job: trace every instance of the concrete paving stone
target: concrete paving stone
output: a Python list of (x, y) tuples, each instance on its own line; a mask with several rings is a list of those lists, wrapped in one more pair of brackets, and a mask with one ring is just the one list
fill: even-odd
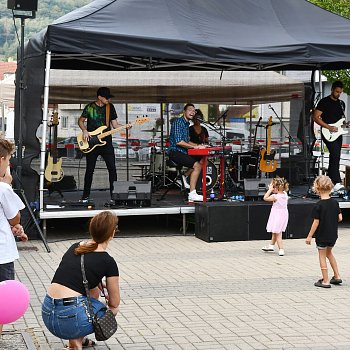
[(153, 350), (153, 347), (150, 345), (146, 343), (140, 343), (138, 344), (129, 344), (123, 345), (123, 349), (128, 350)]
[(216, 350), (222, 349), (222, 345), (216, 342), (203, 342), (199, 343), (194, 343), (194, 346), (199, 350)]
[[(336, 341), (343, 349), (348, 349), (350, 329), (350, 307), (347, 302), (350, 296), (350, 286), (345, 283), (341, 287), (326, 291), (317, 289), (313, 285), (320, 275), (317, 259), (317, 251), (305, 246), (304, 240), (285, 240), (287, 255), (282, 259), (275, 255), (261, 254), (262, 241), (212, 243), (208, 244), (191, 236), (170, 237), (132, 237), (112, 240), (109, 253), (117, 258), (121, 273), (121, 313), (118, 317), (120, 328), (115, 338), (97, 348), (106, 349), (152, 349), (152, 344), (146, 341), (144, 335), (168, 335), (170, 344), (156, 344), (161, 347), (165, 345), (170, 349), (197, 349), (206, 346), (206, 339), (201, 337), (210, 335), (209, 342), (221, 344), (219, 348), (232, 350), (244, 347), (259, 349), (266, 345), (262, 339), (269, 338), (268, 349), (293, 349), (305, 347), (314, 350), (320, 345), (319, 336), (325, 335), (322, 343), (332, 344)], [(72, 241), (49, 243), (53, 253), (47, 254), (40, 241), (29, 242), (38, 248), (38, 252), (20, 251), (21, 258), (16, 264), (17, 277), (27, 285), (31, 294), (31, 307), (21, 321), (14, 323), (13, 329), (31, 326), (38, 335), (39, 343), (44, 347), (49, 342), (62, 346), (62, 342), (48, 333), (41, 320), (40, 305), (55, 269)], [(350, 274), (347, 248), (350, 244), (350, 230), (345, 227), (334, 251), (344, 282)], [(254, 339), (249, 344), (242, 339), (250, 337)], [(302, 344), (297, 342), (298, 336), (306, 341)], [(138, 336), (136, 345), (131, 339)], [(191, 343), (188, 338), (199, 340)], [(297, 281), (292, 286), (290, 280)], [(290, 344), (286, 339), (295, 342)], [(244, 265), (244, 269), (236, 268)], [(337, 310), (333, 315), (331, 310)], [(271, 332), (271, 327), (276, 333)]]

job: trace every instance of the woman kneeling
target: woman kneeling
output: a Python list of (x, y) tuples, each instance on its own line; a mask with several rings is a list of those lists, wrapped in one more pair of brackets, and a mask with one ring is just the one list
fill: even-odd
[[(88, 308), (86, 293), (84, 288), (81, 267), (80, 254), (84, 254), (86, 276), (89, 283), (93, 311), (100, 317), (105, 313), (106, 305), (98, 300), (100, 292), (104, 287), (108, 291), (106, 299), (108, 308), (116, 315), (120, 304), (119, 273), (116, 261), (106, 251), (108, 245), (117, 230), (118, 219), (116, 215), (108, 211), (104, 211), (92, 218), (89, 227), (91, 238), (85, 242), (74, 243), (63, 256), (60, 264), (55, 273), (42, 305), (42, 317), (46, 326), (51, 333), (60, 338), (69, 340), (69, 349), (81, 350), (83, 346), (90, 346), (95, 344), (85, 336), (94, 332), (92, 321)], [(105, 282), (101, 281), (105, 278)]]

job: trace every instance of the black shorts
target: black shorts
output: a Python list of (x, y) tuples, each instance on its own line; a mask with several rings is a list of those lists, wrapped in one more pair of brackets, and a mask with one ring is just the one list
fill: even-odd
[(177, 151), (173, 151), (172, 149), (169, 153), (169, 159), (176, 163), (177, 164), (190, 168), (193, 168), (193, 165), (198, 161), (202, 158), (201, 157), (195, 156), (191, 156), (187, 154)]
[(317, 249), (320, 249), (333, 248), (336, 242), (332, 242), (328, 241), (327, 242), (321, 241), (323, 242), (316, 241), (316, 245)]

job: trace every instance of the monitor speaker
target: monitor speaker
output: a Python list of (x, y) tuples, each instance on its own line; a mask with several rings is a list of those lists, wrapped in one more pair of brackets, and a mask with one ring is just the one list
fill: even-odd
[(260, 179), (244, 179), (244, 193), (246, 198), (256, 198), (263, 197), (267, 190), (270, 183), (271, 183), (272, 179), (268, 178), (262, 178)]
[(114, 188), (112, 198), (116, 205), (122, 205), (134, 207), (147, 207), (151, 205), (151, 181), (114, 181)]
[(7, 4), (7, 8), (12, 10), (29, 11), (37, 11), (38, 4), (38, 0), (8, 0)]

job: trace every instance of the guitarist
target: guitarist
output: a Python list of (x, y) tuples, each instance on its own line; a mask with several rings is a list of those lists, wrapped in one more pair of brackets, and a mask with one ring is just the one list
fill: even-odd
[[(116, 128), (122, 126), (117, 120), (117, 114), (114, 106), (110, 103), (110, 99), (114, 96), (110, 94), (110, 89), (106, 87), (100, 87), (97, 91), (97, 100), (86, 105), (78, 121), (78, 124), (83, 133), (84, 142), (90, 140), (90, 133), (99, 127), (106, 125), (109, 128), (105, 129), (110, 131), (110, 127)], [(100, 154), (103, 158), (107, 167), (109, 175), (110, 191), (111, 199), (113, 192), (113, 184), (117, 179), (114, 149), (112, 143), (112, 136), (110, 135), (105, 138), (106, 144), (102, 146), (97, 147), (90, 152), (86, 154), (86, 170), (84, 180), (84, 188), (82, 197), (79, 201), (88, 203), (90, 194), (93, 177), (97, 159)]]
[[(333, 132), (337, 132), (338, 131), (337, 127), (329, 125), (335, 123), (339, 120), (344, 117), (345, 103), (340, 100), (340, 96), (343, 91), (343, 83), (340, 81), (335, 81), (331, 87), (331, 94), (328, 96), (321, 99), (313, 113), (313, 120), (323, 128), (326, 128)], [(344, 189), (344, 186), (342, 185), (339, 170), (342, 142), (342, 135), (332, 142), (328, 142), (322, 134), (322, 138), (329, 151), (329, 158), (328, 175), (331, 179), (334, 185), (333, 191), (337, 192)]]

